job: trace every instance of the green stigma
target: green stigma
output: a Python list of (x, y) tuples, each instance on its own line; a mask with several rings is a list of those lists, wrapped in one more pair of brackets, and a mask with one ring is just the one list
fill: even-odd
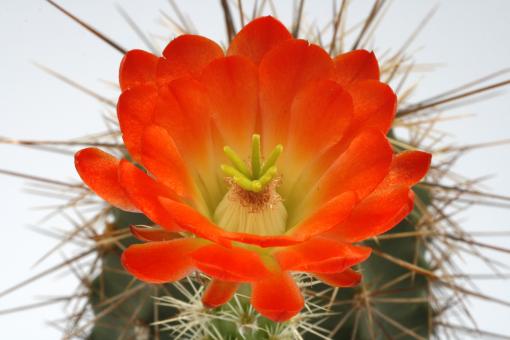
[(227, 176), (232, 178), (235, 183), (245, 190), (253, 192), (261, 192), (265, 187), (276, 176), (277, 172), (276, 163), (283, 150), (283, 146), (279, 144), (275, 147), (266, 160), (262, 163), (262, 158), (260, 144), (260, 135), (254, 134), (252, 138), (251, 163), (251, 167), (246, 164), (237, 154), (233, 149), (228, 146), (224, 146), (224, 153), (233, 165), (228, 165), (222, 164), (221, 169)]

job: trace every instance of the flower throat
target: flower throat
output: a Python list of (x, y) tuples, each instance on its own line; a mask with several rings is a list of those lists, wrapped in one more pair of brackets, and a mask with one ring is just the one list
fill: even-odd
[(256, 134), (252, 136), (251, 162), (250, 166), (239, 157), (233, 149), (228, 146), (224, 146), (224, 152), (232, 165), (221, 164), (221, 168), (225, 175), (230, 187), (224, 197), (215, 210), (214, 219), (217, 224), (227, 231), (247, 233), (261, 235), (276, 235), (285, 233), (287, 213), (280, 196), (276, 190), (280, 180), (276, 177), (277, 171), (276, 163), (283, 150), (283, 146), (279, 144), (272, 151), (263, 163), (260, 147), (260, 136)]

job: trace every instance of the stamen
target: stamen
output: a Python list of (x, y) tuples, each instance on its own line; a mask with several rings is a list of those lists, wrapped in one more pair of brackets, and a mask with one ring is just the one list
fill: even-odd
[(266, 161), (262, 164), (261, 159), (262, 159), (260, 147), (260, 135), (254, 134), (252, 137), (251, 164), (251, 172), (248, 166), (237, 154), (233, 149), (228, 146), (224, 146), (224, 153), (231, 162), (233, 166), (221, 164), (222, 171), (228, 176), (232, 178), (235, 183), (245, 190), (257, 193), (262, 191), (264, 187), (270, 183), (277, 173), (276, 163), (283, 150), (283, 146), (280, 144), (275, 147)]
[(266, 187), (259, 192), (254, 192), (246, 190), (235, 183), (233, 183), (231, 187), (217, 207), (214, 214), (214, 221), (226, 231), (246, 233), (260, 235), (279, 235), (285, 233), (287, 222), (287, 213), (281, 198), (276, 191), (277, 181), (272, 181)]

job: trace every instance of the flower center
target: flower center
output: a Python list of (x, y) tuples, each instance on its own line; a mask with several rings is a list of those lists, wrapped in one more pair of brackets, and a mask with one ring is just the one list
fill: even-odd
[(215, 210), (214, 219), (217, 224), (227, 231), (247, 233), (261, 235), (277, 235), (285, 232), (287, 219), (287, 212), (280, 195), (275, 191), (279, 184), (279, 178), (276, 177), (277, 173), (276, 163), (283, 149), (282, 145), (277, 145), (270, 154), (268, 158), (263, 162), (260, 147), (260, 136), (256, 134), (252, 136), (252, 148), (250, 166), (241, 159), (231, 147), (225, 146), (224, 151), (232, 165), (221, 164), (221, 169), (225, 174), (230, 185), (229, 189)]

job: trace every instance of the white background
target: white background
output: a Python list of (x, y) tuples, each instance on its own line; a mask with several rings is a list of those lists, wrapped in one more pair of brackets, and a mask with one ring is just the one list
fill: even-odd
[[(31, 63), (36, 62), (55, 69), (89, 87), (109, 95), (114, 93), (102, 80), (115, 81), (121, 55), (78, 26), (42, 0), (2, 0), (0, 11), (0, 136), (24, 139), (65, 139), (96, 132), (104, 127), (101, 120), (105, 106), (41, 72)], [(510, 1), (502, 0), (481, 1), (449, 0), (438, 2), (439, 10), (413, 45), (417, 62), (440, 63), (441, 67), (423, 77), (416, 99), (422, 99), (510, 66)], [(46, 199), (23, 192), (27, 184), (22, 180), (0, 175), (1, 244), (0, 249), (0, 292), (61, 260), (59, 254), (34, 268), (34, 261), (55, 244), (55, 240), (36, 233), (27, 226), (36, 225), (44, 213), (33, 208), (49, 203)], [(510, 138), (510, 89), (497, 90), (498, 97), (454, 111), (463, 114), (477, 114), (474, 118), (443, 124), (439, 127), (451, 134), (451, 143), (468, 144)], [(0, 168), (62, 180), (76, 179), (71, 157), (0, 144)], [(61, 0), (62, 5), (127, 48), (145, 48), (116, 10), (114, 1), (96, 0), (83, 1)], [(501, 194), (510, 193), (510, 166), (508, 145), (470, 153), (457, 164), (457, 171), (470, 177), (496, 175), (485, 183), (487, 190)], [(0, 339), (58, 339), (59, 331), (47, 325), (48, 321), (64, 317), (60, 305), (16, 314), (0, 315)], [(376, 35), (376, 48), (398, 47), (433, 6), (433, 1), (395, 1)], [(72, 277), (57, 274), (29, 286), (0, 300), (0, 310), (33, 302), (37, 298), (70, 293), (76, 285)], [(183, 8), (191, 17), (201, 33), (212, 38), (224, 40), (224, 28), (217, 1), (196, 1), (187, 1)], [(169, 39), (173, 36), (157, 23), (160, 9), (171, 12), (168, 2), (162, 0), (140, 1), (118, 1), (147, 32), (162, 34)], [(471, 299), (469, 307), (480, 328), (509, 335), (510, 308)], [(466, 229), (480, 231), (509, 230), (509, 210), (476, 208), (460, 216)], [(484, 280), (476, 282), (483, 292), (510, 301), (509, 283), (498, 280)], [(310, 1), (304, 12), (309, 19), (323, 20), (330, 17), (330, 1)], [(470, 258), (459, 264), (469, 273), (480, 273), (485, 269)], [(350, 15), (360, 19), (361, 9), (372, 2), (358, 1)], [(507, 246), (509, 237), (491, 237), (482, 241)], [(46, 229), (62, 227), (57, 221), (39, 226)], [(290, 23), (289, 11), (279, 10), (285, 22)], [(278, 1), (282, 8), (290, 8), (291, 1)], [(500, 257), (501, 262), (510, 263), (507, 257)]]

